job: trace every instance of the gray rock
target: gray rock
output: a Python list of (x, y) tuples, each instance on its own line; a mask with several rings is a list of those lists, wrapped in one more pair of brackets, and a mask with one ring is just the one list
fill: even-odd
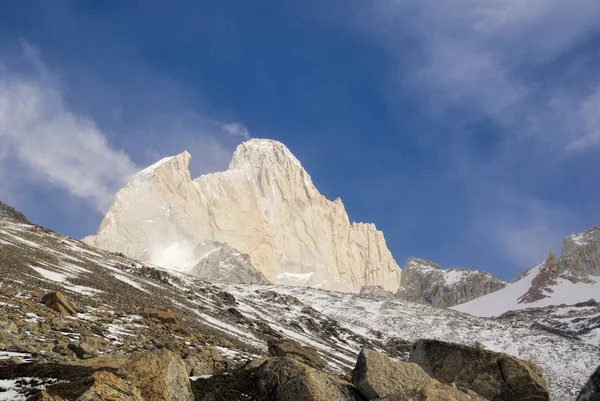
[(510, 355), (498, 353), (477, 347), (473, 347), (434, 340), (418, 340), (413, 346), (409, 361), (416, 363), (429, 375), (443, 383), (453, 383), (471, 390), (492, 401), (545, 401), (549, 400), (546, 382), (539, 367), (530, 362), (524, 361)]
[(415, 258), (409, 258), (405, 267), (402, 272), (400, 287), (396, 294), (397, 298), (404, 300), (429, 304), (441, 307), (448, 307), (460, 304), (503, 288), (507, 285), (503, 280), (487, 272), (463, 268), (443, 270), (440, 266), (432, 262)]
[(72, 351), (76, 355), (78, 359), (87, 359), (95, 357), (98, 355), (98, 344), (96, 339), (92, 337), (84, 337), (83, 341), (79, 343), (70, 343), (67, 348)]
[(368, 349), (363, 349), (358, 356), (356, 367), (352, 372), (352, 382), (361, 393), (369, 400), (380, 398), (396, 394), (401, 394), (408, 391), (417, 389), (429, 383), (431, 379), (419, 365), (412, 363), (392, 361), (387, 355)]
[(590, 229), (582, 233), (575, 233), (563, 238), (562, 250), (561, 257), (559, 261), (561, 266), (561, 277), (569, 278), (574, 282), (584, 281), (587, 282), (590, 276), (600, 276), (600, 228), (596, 225)]
[(600, 401), (600, 366), (599, 366), (578, 395), (577, 401)]

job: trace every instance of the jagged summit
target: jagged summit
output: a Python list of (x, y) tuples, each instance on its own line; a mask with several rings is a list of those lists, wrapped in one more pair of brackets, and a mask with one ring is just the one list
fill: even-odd
[(251, 264), (271, 282), (356, 292), (364, 285), (382, 285), (387, 291), (396, 291), (400, 282), (400, 270), (387, 247), (382, 233), (373, 224), (351, 223), (340, 199), (330, 201), (321, 195), (296, 157), (280, 142), (264, 139), (252, 139), (237, 146), (227, 171), (204, 175), (192, 180), (187, 166), (191, 157), (187, 152), (164, 159), (141, 171), (120, 191), (95, 236), (86, 238), (86, 242), (104, 249), (120, 252), (147, 261), (183, 270), (192, 268), (198, 261), (181, 256), (194, 254), (193, 249), (203, 241), (212, 240), (228, 244), (239, 252), (250, 255)]

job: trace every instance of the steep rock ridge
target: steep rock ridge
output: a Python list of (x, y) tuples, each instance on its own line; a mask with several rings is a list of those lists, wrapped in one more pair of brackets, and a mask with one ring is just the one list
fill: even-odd
[(204, 175), (192, 181), (188, 168), (190, 156), (187, 152), (162, 160), (139, 173), (119, 193), (95, 236), (86, 237), (85, 242), (106, 250), (122, 252), (133, 257), (178, 270), (189, 271), (198, 263), (193, 249), (202, 241), (211, 240), (227, 243), (240, 252), (249, 255), (252, 265), (273, 283), (308, 286), (345, 291), (358, 292), (363, 285), (380, 285), (390, 292), (399, 288), (401, 271), (387, 248), (383, 234), (372, 224), (350, 223), (341, 199), (331, 202), (319, 193), (308, 174), (290, 151), (283, 144), (271, 140), (253, 139), (238, 146), (227, 171)]
[(517, 310), (527, 308), (538, 308), (564, 304), (571, 305), (597, 298), (600, 293), (600, 229), (597, 225), (582, 233), (575, 233), (563, 238), (562, 255), (557, 259), (553, 252), (539, 265), (523, 272), (505, 288), (485, 296), (457, 306), (454, 309), (480, 316), (498, 316), (510, 310)]
[(506, 283), (499, 278), (489, 273), (472, 269), (454, 268), (444, 270), (436, 264), (426, 260), (414, 258), (409, 258), (402, 272), (401, 285), (395, 296), (400, 299), (416, 302), (426, 303), (441, 307), (447, 307), (463, 303), (506, 287)]

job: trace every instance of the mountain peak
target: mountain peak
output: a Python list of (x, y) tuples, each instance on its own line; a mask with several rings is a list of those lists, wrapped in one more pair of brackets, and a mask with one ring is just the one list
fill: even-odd
[(282, 165), (290, 165), (302, 169), (301, 163), (284, 144), (275, 140), (254, 138), (239, 144), (233, 155), (232, 160), (229, 166), (230, 170), (251, 168), (252, 169), (260, 168), (275, 163)]

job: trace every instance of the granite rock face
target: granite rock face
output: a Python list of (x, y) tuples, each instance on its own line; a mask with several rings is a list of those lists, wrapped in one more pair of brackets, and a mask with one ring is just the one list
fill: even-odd
[(453, 269), (444, 270), (436, 264), (426, 260), (414, 258), (409, 258), (405, 267), (402, 272), (401, 285), (396, 294), (397, 298), (409, 301), (425, 303), (441, 307), (448, 307), (463, 303), (506, 287), (506, 282), (487, 272), (469, 269)]
[(589, 282), (591, 276), (600, 276), (600, 227), (595, 225), (590, 229), (581, 233), (575, 233), (563, 238), (562, 251), (560, 261), (561, 275), (569, 279), (573, 282), (578, 282), (580, 281)]
[(249, 255), (251, 265), (272, 283), (316, 287), (357, 293), (363, 285), (380, 285), (386, 290), (395, 292), (400, 284), (401, 271), (388, 249), (382, 232), (377, 230), (373, 224), (351, 223), (340, 199), (331, 202), (321, 195), (300, 163), (283, 144), (270, 140), (253, 139), (238, 146), (227, 171), (204, 175), (192, 181), (188, 167), (190, 156), (187, 152), (162, 160), (137, 174), (119, 193), (95, 235), (84, 239), (88, 244), (163, 266), (191, 272), (199, 262), (195, 247), (207, 240), (226, 243), (241, 253)]

